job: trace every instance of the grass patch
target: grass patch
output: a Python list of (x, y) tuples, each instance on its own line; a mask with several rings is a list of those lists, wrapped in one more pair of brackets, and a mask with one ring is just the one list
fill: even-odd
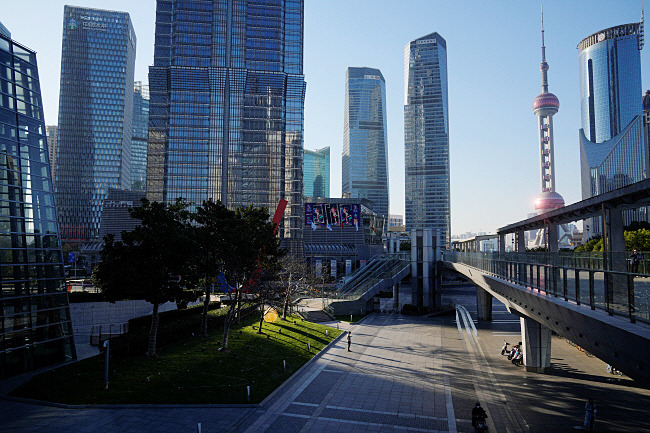
[[(188, 337), (160, 349), (157, 357), (151, 359), (144, 356), (110, 357), (109, 390), (104, 390), (104, 355), (80, 361), (40, 374), (14, 391), (10, 395), (68, 404), (231, 404), (247, 402), (246, 386), (251, 388), (251, 403), (259, 403), (332, 340), (339, 335), (341, 331), (293, 317), (289, 320), (279, 320), (274, 323), (264, 323), (262, 335), (257, 333), (258, 317), (254, 315), (242, 320), (241, 326), (231, 326), (229, 351), (218, 351), (223, 333), (223, 328), (213, 328), (208, 338)], [(282, 367), (286, 359), (286, 372)], [(308, 353), (307, 342), (312, 347)], [(174, 326), (170, 323), (164, 326)]]
[(346, 322), (351, 323), (355, 323), (367, 316), (365, 315), (358, 314), (355, 314), (351, 315), (334, 315), (337, 320)]

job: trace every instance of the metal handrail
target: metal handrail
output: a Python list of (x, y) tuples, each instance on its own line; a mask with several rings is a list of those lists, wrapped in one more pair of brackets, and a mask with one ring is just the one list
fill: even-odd
[[(650, 323), (650, 275), (643, 273), (622, 271), (593, 266), (596, 262), (581, 262), (579, 257), (572, 257), (567, 254), (553, 253), (475, 253), (444, 251), (443, 261), (466, 264), (491, 275), (550, 296), (554, 296), (586, 306), (593, 310), (598, 309), (604, 310), (611, 315), (627, 316), (631, 322), (640, 321)], [(627, 266), (627, 253), (605, 253), (603, 263), (616, 263), (620, 266)]]

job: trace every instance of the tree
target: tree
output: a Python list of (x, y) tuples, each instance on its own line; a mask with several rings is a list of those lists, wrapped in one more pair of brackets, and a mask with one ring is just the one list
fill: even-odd
[(634, 231), (625, 231), (625, 247), (626, 251), (631, 251), (635, 249), (642, 251), (650, 251), (650, 230), (644, 228)]
[(198, 279), (199, 283), (203, 285), (205, 297), (202, 314), (201, 335), (207, 338), (207, 320), (211, 288), (217, 281), (217, 276), (225, 270), (225, 257), (231, 253), (233, 247), (239, 240), (239, 236), (235, 212), (229, 209), (219, 201), (215, 202), (211, 198), (202, 204), (191, 217), (195, 224), (193, 231), (194, 235), (193, 248), (193, 266), (195, 270), (194, 274)]
[(227, 349), (230, 326), (235, 318), (240, 316), (241, 304), (244, 292), (259, 298), (259, 292), (262, 288), (259, 284), (264, 272), (272, 273), (277, 272), (280, 258), (287, 252), (280, 247), (280, 239), (274, 234), (274, 224), (270, 222), (267, 208), (256, 208), (251, 205), (245, 208), (241, 207), (236, 209), (232, 229), (238, 240), (229, 245), (228, 253), (223, 258), (223, 269), (228, 281), (234, 286), (234, 290), (229, 292), (230, 304), (224, 320), (224, 329), (222, 349)]
[(186, 202), (180, 198), (173, 204), (154, 202), (143, 199), (140, 207), (129, 210), (131, 217), (141, 220), (141, 224), (132, 231), (122, 233), (123, 242), (116, 242), (111, 234), (104, 238), (105, 243), (102, 252), (102, 261), (96, 267), (93, 273), (94, 284), (101, 289), (108, 300), (112, 302), (129, 297), (138, 296), (153, 304), (153, 309), (147, 354), (153, 357), (156, 353), (156, 340), (159, 320), (158, 309), (160, 304), (182, 297), (181, 275), (185, 272), (190, 258), (189, 215)]
[(282, 318), (286, 319), (290, 304), (292, 299), (296, 293), (309, 287), (313, 279), (310, 266), (304, 259), (294, 256), (287, 255), (282, 260), (282, 269), (278, 275), (282, 288)]

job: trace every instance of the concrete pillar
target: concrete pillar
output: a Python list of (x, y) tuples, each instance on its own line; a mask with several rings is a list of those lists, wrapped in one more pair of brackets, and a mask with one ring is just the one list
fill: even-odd
[(398, 283), (393, 286), (393, 308), (398, 311), (399, 311), (399, 283)]
[(549, 224), (547, 227), (547, 232), (548, 252), (558, 252), (558, 226), (554, 224)]
[(476, 286), (477, 306), (477, 314), (479, 320), (492, 320), (492, 300), (493, 296), (486, 290)]
[(423, 278), (422, 289), (423, 305), (427, 307), (434, 307), (434, 282), (435, 274), (434, 267), (435, 263), (434, 248), (437, 243), (434, 237), (438, 232), (431, 229), (423, 229), (423, 267), (422, 265), (423, 272), (422, 276)]
[(516, 251), (522, 253), (524, 253), (526, 248), (525, 237), (525, 232), (523, 231), (519, 231), (518, 233), (517, 231), (515, 235), (516, 239)]
[(505, 234), (499, 234), (498, 246), (500, 254), (501, 253), (505, 253), (506, 249), (505, 240)]
[[(608, 247), (606, 251), (608, 252), (609, 269), (613, 271), (622, 272), (627, 272), (627, 256), (625, 252), (625, 246), (623, 222), (622, 212), (620, 208), (616, 207), (607, 210), (607, 220), (606, 230)], [(611, 278), (610, 307), (627, 315), (629, 302), (628, 291), (628, 280), (626, 275), (618, 274), (613, 274)], [(633, 283), (630, 289), (634, 290)]]
[(524, 356), (524, 363), (526, 371), (532, 372), (543, 373), (550, 367), (551, 351), (551, 331), (537, 322), (531, 319), (520, 317), (521, 329), (521, 335), (523, 344)]
[(393, 241), (394, 233), (390, 233), (388, 237), (388, 252), (390, 253), (394, 253), (394, 243)]

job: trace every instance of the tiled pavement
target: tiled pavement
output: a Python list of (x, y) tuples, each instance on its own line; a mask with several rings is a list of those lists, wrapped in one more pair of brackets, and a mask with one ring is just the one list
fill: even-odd
[[(580, 352), (560, 340), (553, 342), (553, 372), (548, 375), (538, 375), (514, 366), (498, 353), (504, 337), (517, 342), (518, 319), (506, 312), (503, 306), (495, 304), (495, 320), (477, 323), (477, 334), (467, 332), (468, 323), (455, 324), (455, 317), (417, 318), (392, 313), (372, 315), (357, 325), (342, 324), (352, 331), (352, 351), (348, 352), (345, 336), (338, 340), (268, 398), (261, 406), (235, 407), (212, 406), (198, 407), (163, 406), (67, 408), (5, 400), (0, 400), (0, 432), (81, 432), (85, 433), (160, 432), (197, 432), (197, 422), (202, 424), (202, 432), (287, 433), (353, 432), (366, 433), (420, 432), (429, 433), (467, 433), (472, 430), (468, 414), (475, 401), (480, 400), (489, 412), (490, 433), (570, 433), (580, 422), (586, 397), (595, 397), (599, 407), (597, 431), (619, 433), (650, 431), (650, 391), (632, 387), (628, 381), (618, 383), (604, 372), (603, 363)], [(474, 311), (474, 290), (466, 287), (453, 290), (445, 297)]]

